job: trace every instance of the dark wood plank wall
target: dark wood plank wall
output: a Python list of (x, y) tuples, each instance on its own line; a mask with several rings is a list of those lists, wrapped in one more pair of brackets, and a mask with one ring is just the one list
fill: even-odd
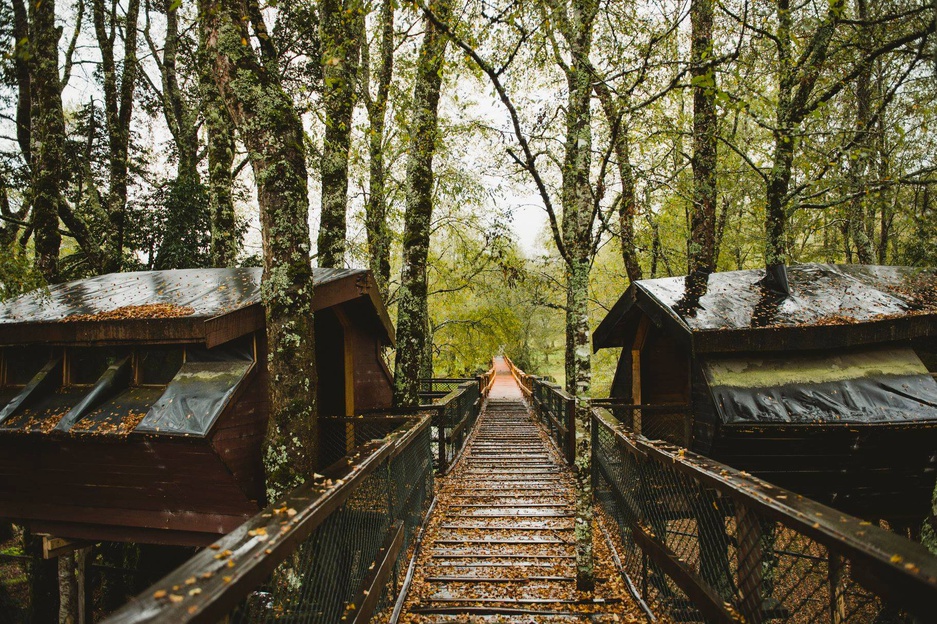
[(369, 300), (362, 298), (340, 306), (349, 322), (346, 328), (346, 336), (351, 342), (354, 364), (354, 377), (355, 407), (356, 413), (369, 410), (391, 407), (393, 398), (393, 381), (386, 367), (381, 360), (381, 343), (377, 338), (379, 329)]
[(230, 530), (257, 510), (257, 504), (248, 499), (207, 440), (135, 435), (121, 441), (7, 435), (0, 438), (0, 517), (24, 520), (37, 519), (56, 523), (101, 526), (97, 539), (120, 540), (108, 527), (123, 525), (131, 527), (220, 534)]
[(883, 423), (872, 425), (722, 425), (709, 453), (713, 458), (778, 485), (860, 517), (921, 520), (927, 515), (937, 473), (934, 451), (937, 446), (937, 423)]
[(267, 359), (266, 336), (257, 331), (255, 347), (256, 360), (252, 374), (233, 399), (227, 410), (221, 415), (210, 433), (211, 445), (230, 471), (235, 481), (247, 497), (260, 509), (266, 504), (265, 485), (265, 476), (262, 459), (262, 446), (269, 416), (269, 376), (266, 364)]

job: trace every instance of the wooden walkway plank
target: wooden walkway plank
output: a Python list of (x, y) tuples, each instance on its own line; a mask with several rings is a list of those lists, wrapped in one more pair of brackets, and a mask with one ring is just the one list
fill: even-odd
[(436, 506), (429, 523), (400, 622), (421, 623), (450, 621), (467, 622), (532, 622), (531, 616), (586, 622), (639, 622), (635, 607), (616, 574), (600, 579), (593, 594), (579, 593), (575, 583), (575, 545), (572, 536), (575, 518), (575, 483), (573, 475), (543, 429), (531, 415), (520, 390), (503, 360), (496, 359), (497, 378), (461, 459), (440, 483)]

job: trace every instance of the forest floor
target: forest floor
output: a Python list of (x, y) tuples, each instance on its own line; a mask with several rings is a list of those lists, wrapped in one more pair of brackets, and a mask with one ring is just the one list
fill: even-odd
[(430, 519), (401, 621), (415, 623), (472, 622), (645, 622), (644, 614), (630, 597), (601, 531), (594, 527), (596, 589), (592, 592), (579, 592), (576, 587), (574, 524), (576, 494), (574, 477), (540, 425), (532, 418), (515, 381), (501, 361), (496, 361), (498, 377), (463, 455), (449, 475), (440, 479), (435, 510)]

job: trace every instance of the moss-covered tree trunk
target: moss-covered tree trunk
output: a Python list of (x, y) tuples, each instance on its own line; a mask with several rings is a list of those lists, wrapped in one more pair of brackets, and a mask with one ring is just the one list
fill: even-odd
[(264, 451), (268, 495), (275, 496), (303, 481), (316, 468), (317, 450), (315, 348), (312, 301), (313, 287), (308, 220), (307, 176), (302, 123), (290, 99), (268, 67), (259, 60), (251, 47), (247, 21), (248, 7), (240, 0), (200, 0), (199, 9), (206, 47), (214, 52), (214, 74), (219, 93), (250, 155), (258, 191), (264, 255), (263, 301), (265, 305), (271, 396), (271, 411)]
[(319, 4), (321, 55), (323, 82), (323, 102), (325, 114), (325, 132), (321, 164), (321, 212), (318, 239), (318, 265), (324, 267), (342, 267), (344, 263), (350, 135), (356, 92), (358, 64), (361, 41), (363, 37), (363, 6), (359, 0), (322, 0)]
[[(432, 164), (437, 136), (438, 114), (442, 70), (447, 38), (428, 17), (424, 22), (425, 32), (419, 53), (409, 129), (410, 141), (406, 188), (406, 208), (403, 241), (403, 264), (399, 291), (396, 356), (395, 361), (395, 405), (410, 406), (418, 404), (419, 379), (426, 347), (427, 307), (427, 280), (426, 267), (433, 207), (432, 196), (434, 178)], [(435, 15), (448, 19), (452, 9), (450, 0), (439, 0), (431, 5)]]
[[(848, 180), (852, 197), (847, 206), (847, 232), (855, 248), (860, 263), (871, 264), (875, 262), (875, 251), (869, 230), (874, 230), (874, 210), (870, 210), (872, 204), (868, 191), (868, 179), (873, 149), (872, 90), (871, 63), (862, 63), (855, 84), (855, 136), (849, 160)], [(856, 16), (860, 22), (858, 27), (860, 47), (864, 49), (868, 49), (872, 34), (867, 24), (868, 16), (868, 0), (855, 0)]]
[[(109, 183), (106, 203), (109, 225), (107, 245), (107, 271), (119, 271), (122, 266), (124, 244), (129, 165), (130, 128), (138, 70), (137, 51), (137, 35), (140, 0), (129, 0), (124, 15), (118, 14), (119, 7), (104, 0), (92, 0), (94, 28), (101, 59), (106, 124), (108, 135)], [(118, 34), (118, 21), (123, 35), (124, 48), (119, 70), (115, 54), (115, 44)]]
[(708, 273), (715, 270), (717, 181), (716, 176), (717, 154), (717, 122), (715, 102), (716, 82), (713, 53), (713, 34), (714, 0), (693, 0), (690, 9), (692, 32), (691, 57), (691, 72), (694, 103), (693, 128), (693, 152), (691, 163), (693, 174), (692, 208), (690, 223), (690, 239), (688, 245), (688, 273)]
[[(383, 0), (380, 23), (381, 33), (378, 64), (373, 65), (377, 75), (377, 93), (371, 98), (369, 80), (365, 80), (364, 94), (369, 120), (370, 130), (368, 139), (369, 151), (369, 195), (366, 207), (366, 229), (370, 268), (376, 280), (382, 297), (387, 298), (390, 273), (390, 234), (387, 223), (387, 212), (385, 186), (384, 143), (385, 120), (389, 90), (393, 72), (394, 48), (394, 1)], [(368, 76), (371, 69), (367, 45), (362, 45), (362, 69)]]
[(564, 37), (569, 47), (570, 63), (565, 69), (568, 88), (562, 188), (562, 230), (567, 270), (566, 339), (565, 362), (567, 391), (576, 397), (577, 444), (576, 461), (578, 488), (577, 512), (575, 532), (577, 547), (577, 585), (582, 592), (594, 589), (594, 570), (592, 547), (593, 494), (591, 484), (591, 423), (587, 400), (591, 379), (590, 338), (588, 308), (589, 277), (594, 249), (593, 233), (594, 215), (590, 178), (592, 141), (591, 97), (593, 89), (593, 76), (589, 55), (591, 51), (594, 21), (598, 8), (595, 0), (574, 0), (566, 15)]
[(201, 28), (199, 46), (199, 86), (201, 105), (201, 114), (205, 122), (207, 139), (208, 181), (209, 208), (211, 221), (211, 234), (210, 253), (212, 266), (219, 268), (233, 266), (236, 262), (240, 244), (232, 192), (233, 182), (232, 169), (235, 151), (233, 124), (216, 86), (213, 72), (214, 64), (211, 50), (207, 48), (205, 39), (206, 31)]
[(59, 32), (55, 24), (55, 1), (30, 2), (29, 52), (31, 113), (32, 195), (32, 223), (35, 249), (35, 265), (48, 283), (58, 282), (58, 259), (61, 242), (59, 231), (58, 206), (62, 199), (61, 191), (64, 162), (65, 129), (58, 61), (58, 46)]

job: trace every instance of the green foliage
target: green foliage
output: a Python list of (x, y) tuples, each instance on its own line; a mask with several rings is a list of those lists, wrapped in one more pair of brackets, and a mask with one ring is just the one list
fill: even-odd
[(20, 246), (17, 242), (13, 242), (0, 249), (0, 301), (11, 298), (44, 286), (45, 283), (38, 271), (34, 267), (32, 259)]
[(141, 238), (150, 254), (150, 267), (156, 270), (182, 268), (211, 267), (210, 249), (211, 237), (211, 224), (207, 190), (197, 177), (187, 176), (170, 181), (158, 188), (149, 196), (146, 209), (137, 208), (143, 211), (142, 217)]

